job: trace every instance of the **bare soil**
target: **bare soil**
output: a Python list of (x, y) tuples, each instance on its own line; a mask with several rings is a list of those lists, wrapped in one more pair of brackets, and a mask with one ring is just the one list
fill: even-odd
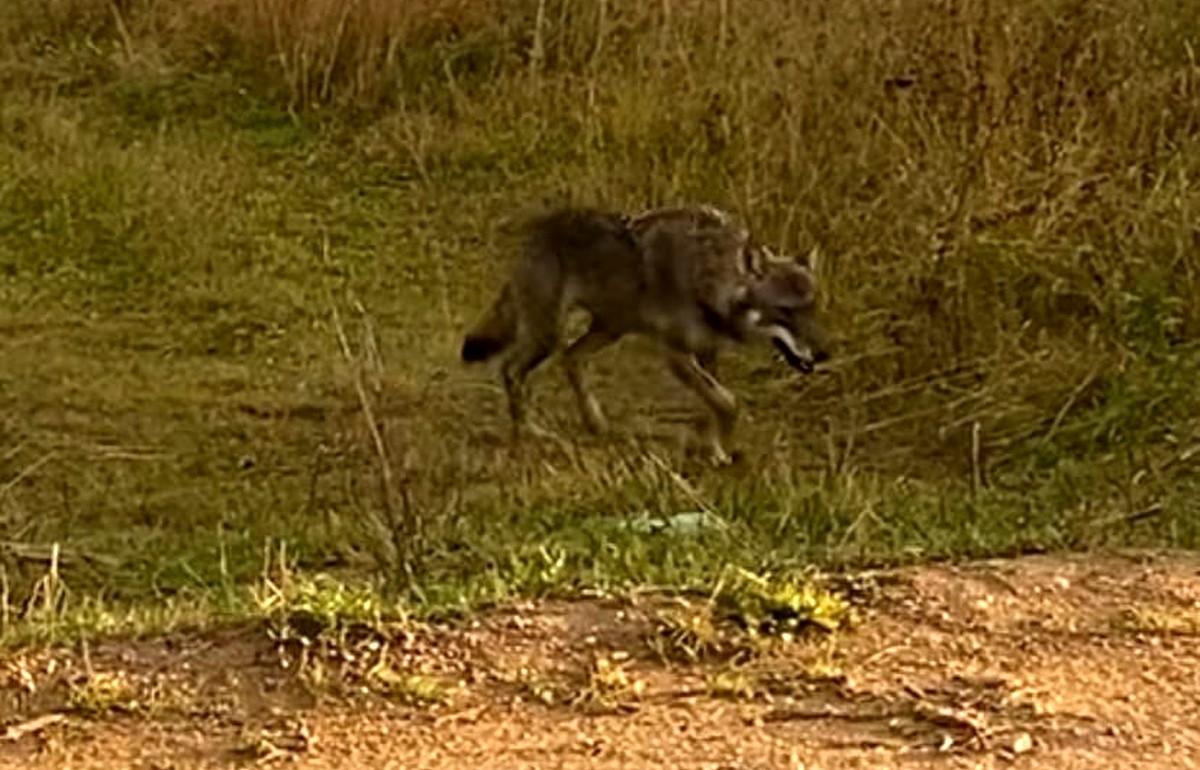
[(349, 632), (337, 646), (274, 642), (261, 626), (196, 635), (96, 643), (91, 648), (27, 650), (0, 655), (0, 766), (30, 768), (197, 768), (279, 764), (300, 767), (445, 768), (876, 768), (880, 767), (1187, 768), (1200, 766), (1200, 554), (1139, 553), (1032, 557), (951, 566), (925, 566), (861, 575), (848, 584), (860, 617), (850, 630), (784, 645), (748, 662), (669, 663), (650, 649), (654, 615), (668, 602), (661, 597), (536, 603), (489, 612), (452, 627), (421, 627), (383, 636)]

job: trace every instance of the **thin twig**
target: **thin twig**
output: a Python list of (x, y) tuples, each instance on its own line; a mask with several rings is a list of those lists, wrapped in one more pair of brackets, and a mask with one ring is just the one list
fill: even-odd
[(67, 716), (61, 713), (55, 712), (44, 714), (21, 723), (9, 726), (0, 737), (0, 741), (15, 742), (29, 734), (36, 733), (50, 726), (68, 721)]
[(1097, 529), (1124, 523), (1132, 523), (1157, 516), (1165, 512), (1165, 507), (1161, 502), (1157, 502), (1147, 507), (1136, 511), (1116, 515), (1104, 518), (1093, 523), (1092, 527)]
[(1072, 408), (1088, 387), (1094, 383), (1102, 370), (1103, 366), (1097, 366), (1086, 375), (1072, 391), (1063, 405), (1057, 412), (1055, 417), (1041, 442), (1044, 446), (1050, 442)]
[(4, 497), (23, 481), (34, 473), (44, 465), (57, 458), (59, 452), (51, 451), (36, 460), (24, 468), (13, 478), (0, 487), (0, 498)]
[(663, 459), (653, 452), (646, 452), (645, 456), (664, 473), (667, 478), (688, 498), (705, 513), (715, 516), (716, 514), (711, 505), (707, 503), (690, 483), (668, 465)]
[[(387, 445), (377, 423), (374, 411), (364, 382), (361, 363), (355, 360), (351, 352), (339, 314), (335, 306), (331, 313), (337, 336), (342, 345), (344, 354), (353, 372), (353, 383), (358, 400), (371, 440), (379, 471), (381, 504), (393, 538), (398, 537), (398, 521), (394, 507), (395, 489)], [(397, 550), (396, 557), (400, 556), (403, 551)]]
[(972, 423), (971, 430), (971, 456), (970, 454), (972, 474), (971, 478), (972, 484), (972, 495), (978, 495), (984, 483), (984, 480), (981, 461), (981, 424), (977, 419)]
[(34, 544), (11, 540), (0, 540), (0, 550), (19, 560), (50, 565), (57, 559), (60, 563), (69, 564), (78, 559), (110, 567), (118, 566), (118, 560), (110, 557), (82, 552), (75, 549), (64, 551), (60, 548), (56, 554), (56, 544), (49, 546), (41, 546)]

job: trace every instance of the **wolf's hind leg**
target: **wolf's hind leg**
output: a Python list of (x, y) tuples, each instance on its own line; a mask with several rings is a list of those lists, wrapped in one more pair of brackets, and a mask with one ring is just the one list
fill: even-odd
[(620, 335), (601, 328), (593, 324), (586, 332), (569, 346), (563, 356), (563, 363), (568, 381), (575, 395), (580, 412), (587, 429), (594, 434), (601, 434), (608, 431), (608, 423), (598, 401), (588, 389), (584, 372), (585, 359), (616, 342)]
[[(501, 366), (501, 376), (507, 398), (511, 424), (511, 437), (514, 444), (518, 443), (522, 433), (527, 427), (528, 376), (553, 352), (555, 341), (551, 338), (544, 338), (537, 339), (521, 339)], [(533, 432), (539, 432), (534, 427)]]

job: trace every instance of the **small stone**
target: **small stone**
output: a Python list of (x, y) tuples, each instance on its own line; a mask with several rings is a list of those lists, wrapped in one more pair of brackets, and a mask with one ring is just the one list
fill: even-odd
[(1033, 749), (1034, 745), (1033, 740), (1029, 733), (1025, 732), (1021, 732), (1014, 738), (1010, 747), (1012, 752), (1017, 755), (1027, 753)]

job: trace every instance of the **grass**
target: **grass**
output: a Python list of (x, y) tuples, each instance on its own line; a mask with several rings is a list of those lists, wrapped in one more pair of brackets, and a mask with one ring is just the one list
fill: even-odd
[(1200, 635), (1200, 613), (1192, 608), (1168, 608), (1136, 607), (1125, 610), (1111, 623), (1115, 629), (1139, 633), (1169, 635)]
[[(508, 598), (659, 586), (712, 588), (729, 565), (758, 573), (1117, 545), (1195, 547), (1200, 541), (1197, 488), (1200, 244), (1195, 177), (1200, 168), (1198, 9), (1177, 0), (975, 0), (953, 14), (917, 0), (887, 6), (832, 0), (801, 9), (775, 0), (730, 4), (430, 0), (417, 4), (249, 3), (39, 1), (0, 11), (0, 337), (0, 637), (12, 642), (270, 614), (264, 544), (285, 542), (287, 573), (368, 588), (398, 612), (443, 616)], [(795, 254), (815, 246), (839, 353), (827, 374), (798, 382), (761, 351), (731, 355), (722, 375), (743, 399), (746, 469), (716, 473), (688, 466), (678, 449), (681, 420), (695, 408), (641, 345), (632, 341), (598, 360), (594, 378), (621, 436), (603, 442), (581, 438), (562, 378), (550, 370), (535, 381), (540, 419), (571, 439), (516, 458), (505, 452), (502, 401), (488, 374), (459, 368), (459, 334), (489, 302), (511, 253), (505, 224), (544, 202), (567, 200), (627, 208), (702, 199), (739, 210), (766, 239)], [(727, 527), (642, 533), (623, 521), (696, 511), (718, 515)]]
[(649, 647), (664, 661), (697, 662), (704, 659), (747, 660), (770, 648), (777, 640), (787, 643), (821, 632), (831, 634), (851, 624), (854, 619), (850, 607), (845, 600), (825, 587), (818, 587), (809, 579), (793, 577), (783, 579), (759, 576), (742, 569), (721, 574), (708, 601), (703, 604), (694, 604), (685, 600), (658, 613), (654, 635), (648, 641)]

